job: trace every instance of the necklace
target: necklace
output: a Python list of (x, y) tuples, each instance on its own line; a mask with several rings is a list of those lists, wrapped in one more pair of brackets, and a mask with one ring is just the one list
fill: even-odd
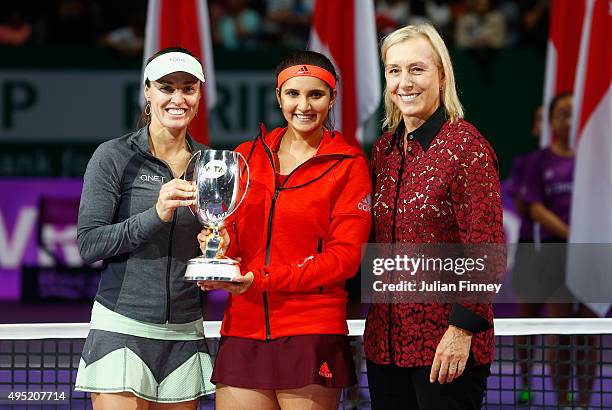
[[(176, 164), (184, 160), (182, 159), (184, 158), (179, 158), (178, 160), (172, 161), (162, 158), (162, 156), (158, 156), (155, 147), (151, 138), (150, 136), (149, 138), (149, 143), (151, 154), (155, 157), (159, 159), (163, 160), (169, 164)], [(178, 151), (179, 155), (184, 155), (184, 153), (189, 153), (187, 146), (184, 142), (183, 144), (179, 149)]]
[(167, 164), (175, 178), (183, 174), (185, 170), (187, 165), (185, 162), (186, 158), (185, 154), (190, 154), (185, 143), (179, 150), (178, 158), (172, 161), (168, 159), (157, 155), (152, 139), (149, 136), (149, 143), (151, 154), (155, 157), (161, 160)]

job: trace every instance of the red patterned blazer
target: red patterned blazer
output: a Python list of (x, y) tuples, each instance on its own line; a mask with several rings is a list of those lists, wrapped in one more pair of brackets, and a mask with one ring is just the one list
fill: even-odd
[[(446, 120), (444, 106), (440, 107), (421, 127), (409, 134), (405, 140), (403, 122), (395, 133), (386, 133), (377, 140), (373, 148), (372, 163), (374, 188), (373, 209), (375, 243), (504, 243), (500, 186), (496, 155), (488, 142), (473, 125), (461, 119), (452, 124)], [(449, 323), (474, 332), (470, 353), (477, 365), (493, 362), (494, 337), (492, 325), (493, 313), (491, 304), (451, 304), (397, 303), (393, 304), (372, 304), (368, 313), (364, 338), (365, 352), (368, 359), (377, 364), (393, 364), (404, 367), (431, 365), (438, 344)]]

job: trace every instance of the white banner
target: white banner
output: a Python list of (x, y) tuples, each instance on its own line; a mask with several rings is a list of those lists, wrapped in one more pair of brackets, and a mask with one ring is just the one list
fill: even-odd
[[(140, 112), (139, 103), (139, 71), (50, 71), (0, 71), (0, 143), (32, 141), (48, 142), (52, 141), (99, 142), (120, 136), (134, 129)], [(258, 131), (258, 122), (264, 122), (269, 128), (279, 125), (282, 120), (274, 92), (275, 81), (273, 72), (231, 71), (217, 74), (217, 105), (209, 117), (212, 145), (232, 146), (255, 136)]]

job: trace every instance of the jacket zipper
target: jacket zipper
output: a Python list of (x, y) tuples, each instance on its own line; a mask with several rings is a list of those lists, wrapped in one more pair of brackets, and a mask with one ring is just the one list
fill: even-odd
[[(266, 250), (265, 263), (268, 267), (270, 259), (270, 248), (273, 216), (276, 202), (280, 189), (276, 185), (276, 177), (273, 157), (269, 149), (263, 140), (262, 134), (260, 132), (259, 137), (260, 137), (264, 148), (271, 164), (274, 176), (275, 193), (271, 205), (269, 213), (267, 233), (266, 244)], [(263, 302), (265, 325), (265, 340), (271, 340), (271, 330), (269, 314), (269, 306), (266, 290), (262, 294)]]
[[(400, 149), (401, 158), (396, 188), (396, 193), (394, 202), (394, 206), (392, 224), (392, 249), (395, 249), (397, 218), (397, 211), (399, 195), (404, 170), (405, 158), (403, 145)], [(392, 306), (393, 308), (392, 294), (389, 293), (388, 323), (388, 346), (389, 350), (390, 364), (395, 364), (392, 340), (392, 329), (393, 325), (392, 318)], [(389, 283), (392, 283), (393, 277), (391, 272), (391, 275)]]
[[(166, 281), (166, 303), (165, 322), (166, 324), (170, 323), (171, 309), (170, 281), (171, 271), (172, 255), (173, 233), (176, 224), (178, 209), (173, 214), (170, 228), (168, 244), (168, 248), (167, 265), (165, 283)], [(148, 153), (145, 153), (157, 161), (161, 162), (166, 168), (169, 172), (170, 177), (170, 181), (173, 177), (172, 171), (165, 161), (159, 159), (153, 156)]]
[(166, 318), (165, 323), (169, 323), (170, 317), (170, 306), (171, 302), (170, 291), (170, 274), (171, 270), (172, 250), (172, 245), (173, 231), (176, 223), (177, 215), (177, 209), (173, 214), (169, 237), (168, 252), (168, 256), (166, 276)]
[[(178, 209), (173, 213), (169, 236), (168, 249), (167, 265), (166, 278), (166, 318), (165, 323), (170, 323), (171, 309), (170, 310), (171, 302), (170, 280), (171, 272), (172, 254), (173, 232), (176, 224), (177, 218)], [(170, 175), (170, 178), (174, 178), (172, 172), (169, 166), (165, 162), (161, 160), (169, 171)]]
[[(280, 192), (280, 188), (275, 187), (275, 193), (273, 197), (269, 214), (267, 234), (266, 247), (266, 256), (265, 263), (267, 267), (270, 261), (270, 257), (271, 249), (270, 245), (271, 243), (271, 238), (273, 219), (275, 208), (276, 201)], [(263, 293), (263, 299), (265, 320), (266, 336), (266, 340), (271, 340), (271, 332), (269, 314), (269, 309), (267, 296), (267, 292), (265, 290)]]
[[(166, 302), (165, 323), (168, 324), (170, 319), (171, 310), (170, 307), (171, 303), (170, 290), (170, 275), (171, 271), (172, 251), (172, 243), (173, 233), (176, 223), (178, 210), (175, 210), (172, 217), (172, 221), (170, 229), (168, 247), (167, 267), (166, 272)], [(139, 147), (139, 151), (149, 158), (162, 164), (169, 172), (170, 180), (174, 177), (171, 169), (166, 162), (154, 156), (150, 153), (142, 150)], [(191, 150), (191, 145), (188, 140), (187, 143)]]
[[(327, 156), (335, 156), (338, 154), (326, 154), (311, 158), (298, 166), (289, 174), (283, 184), (279, 187), (276, 186), (276, 173), (273, 156), (269, 148), (263, 139), (261, 132), (260, 134), (261, 142), (269, 159), (274, 175), (275, 187), (275, 191), (270, 208), (268, 221), (268, 225), (266, 243), (266, 252), (265, 263), (267, 267), (270, 262), (272, 225), (276, 202), (279, 194), (285, 184), (296, 171), (315, 158), (319, 158)], [(265, 324), (266, 340), (271, 340), (271, 328), (269, 314), (269, 305), (266, 291), (262, 292)], [(345, 154), (340, 156), (348, 157)], [(336, 165), (332, 165), (333, 168)]]
[[(318, 239), (317, 250), (318, 254), (322, 253), (322, 249), (323, 245), (322, 240), (321, 238)], [(322, 294), (323, 292), (323, 286), (320, 286), (319, 289), (319, 293)]]

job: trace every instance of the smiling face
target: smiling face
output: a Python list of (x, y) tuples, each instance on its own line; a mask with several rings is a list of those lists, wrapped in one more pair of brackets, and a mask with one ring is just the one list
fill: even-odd
[(441, 97), (441, 73), (435, 53), (428, 40), (422, 37), (418, 37), (395, 44), (388, 49), (385, 56), (385, 71), (386, 87), (393, 102), (401, 112), (407, 127), (411, 124), (418, 126), (430, 117), (440, 105)]
[(289, 130), (296, 133), (304, 135), (309, 135), (322, 129), (330, 110), (330, 105), (335, 101), (335, 94), (332, 96), (330, 88), (325, 82), (315, 77), (303, 76), (289, 78), (281, 87), (279, 94), (277, 98), (281, 107), (283, 115), (287, 122)]
[(200, 81), (192, 75), (184, 72), (176, 72), (167, 75), (155, 81), (150, 82), (150, 86), (145, 86), (144, 92), (145, 96), (151, 107), (151, 128), (154, 130), (164, 128), (173, 131), (178, 131), (185, 130), (197, 112), (201, 94), (200, 89)]

